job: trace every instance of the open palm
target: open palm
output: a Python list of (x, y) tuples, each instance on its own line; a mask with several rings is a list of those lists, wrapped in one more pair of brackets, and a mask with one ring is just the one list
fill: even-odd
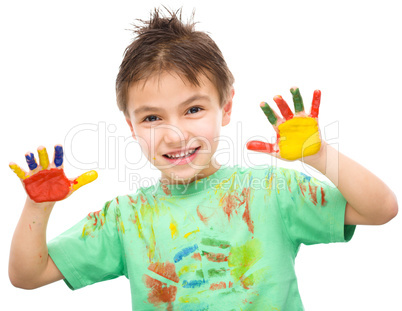
[(22, 169), (16, 164), (12, 162), (9, 165), (11, 168), (21, 180), (28, 195), (32, 200), (38, 203), (45, 202), (53, 202), (62, 200), (66, 198), (79, 188), (91, 182), (97, 178), (97, 171), (90, 171), (85, 173), (74, 179), (69, 179), (65, 176), (63, 166), (63, 147), (56, 144), (54, 152), (54, 158), (52, 163), (50, 163), (46, 149), (42, 146), (38, 148), (39, 162), (39, 166), (32, 152), (25, 155), (28, 166), (30, 170), (27, 172)]
[(296, 160), (317, 153), (321, 147), (321, 142), (318, 124), (318, 118), (321, 95), (319, 90), (314, 91), (310, 115), (305, 114), (303, 101), (298, 88), (291, 88), (295, 110), (295, 115), (290, 109), (288, 105), (281, 96), (275, 96), (274, 99), (283, 117), (281, 117), (265, 102), (260, 104), (261, 108), (276, 132), (278, 137), (274, 144), (258, 141), (251, 141), (247, 143), (247, 149), (255, 151), (264, 152), (285, 160)]

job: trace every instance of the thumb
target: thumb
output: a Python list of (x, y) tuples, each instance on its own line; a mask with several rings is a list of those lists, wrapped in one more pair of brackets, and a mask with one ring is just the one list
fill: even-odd
[(276, 144), (268, 143), (260, 141), (249, 141), (246, 146), (248, 148), (247, 149), (260, 152), (267, 153), (278, 153), (279, 151), (277, 143)]
[(97, 171), (91, 170), (81, 175), (74, 180), (72, 186), (72, 190), (74, 191), (87, 184), (93, 181), (98, 178), (98, 173), (96, 172)]

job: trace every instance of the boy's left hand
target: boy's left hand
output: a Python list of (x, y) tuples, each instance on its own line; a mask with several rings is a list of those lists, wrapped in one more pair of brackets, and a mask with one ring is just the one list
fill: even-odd
[(321, 145), (321, 141), (318, 123), (318, 118), (321, 95), (321, 90), (315, 90), (313, 97), (311, 111), (309, 115), (305, 114), (302, 98), (298, 88), (295, 87), (290, 90), (293, 96), (293, 100), (295, 108), (295, 115), (290, 109), (288, 105), (281, 96), (275, 96), (274, 99), (283, 117), (279, 117), (271, 108), (267, 103), (263, 102), (260, 106), (271, 124), (272, 124), (277, 134), (277, 141), (273, 144), (260, 141), (251, 141), (247, 143), (247, 149), (267, 153), (283, 160), (297, 160), (315, 154), (320, 151)]

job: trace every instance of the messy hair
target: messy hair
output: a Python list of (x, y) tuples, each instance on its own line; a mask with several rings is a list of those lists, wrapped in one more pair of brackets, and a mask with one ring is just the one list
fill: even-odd
[(188, 23), (183, 23), (180, 9), (175, 12), (166, 9), (168, 16), (163, 15), (158, 8), (151, 13), (150, 21), (137, 20), (139, 24), (134, 24), (134, 32), (136, 36), (131, 44), (126, 48), (116, 81), (116, 88), (117, 106), (128, 117), (127, 104), (129, 87), (134, 83), (141, 81), (146, 82), (151, 76), (160, 75), (164, 72), (174, 72), (195, 86), (200, 86), (199, 80), (201, 75), (207, 77), (214, 85), (218, 91), (221, 107), (227, 99), (234, 82), (234, 78), (227, 65), (219, 48), (206, 32), (195, 31), (194, 11)]

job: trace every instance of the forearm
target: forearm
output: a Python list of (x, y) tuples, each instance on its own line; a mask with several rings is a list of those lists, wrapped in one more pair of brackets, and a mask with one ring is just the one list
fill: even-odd
[(26, 288), (37, 287), (40, 279), (47, 267), (48, 263), (48, 251), (46, 241), (46, 230), (49, 217), (55, 203), (54, 202), (36, 203), (27, 197), (27, 199), (20, 218), (15, 230), (11, 245), (9, 265), (9, 274), (11, 282), (16, 286)]
[(396, 215), (397, 211), (397, 204), (395, 196), (388, 186), (375, 175), (359, 164), (336, 150), (331, 146), (324, 143), (319, 155), (306, 158), (304, 162), (310, 165), (319, 171), (332, 181), (346, 199), (348, 203), (355, 211), (369, 222), (373, 224), (377, 224), (386, 223)]

